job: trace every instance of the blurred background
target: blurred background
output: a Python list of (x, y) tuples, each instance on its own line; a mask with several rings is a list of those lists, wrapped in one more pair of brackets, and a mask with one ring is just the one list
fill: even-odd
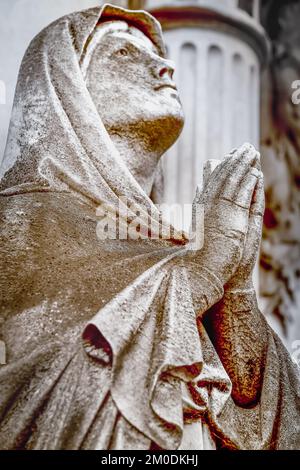
[[(176, 78), (186, 115), (186, 122), (182, 135), (163, 160), (165, 187), (164, 201), (170, 203), (188, 203), (192, 201), (197, 183), (201, 185), (203, 164), (208, 158), (220, 159), (233, 148), (248, 141), (260, 148), (265, 179), (266, 205), (258, 282), (260, 306), (270, 323), (280, 336), (293, 356), (300, 344), (300, 91), (300, 39), (300, 0), (173, 0), (121, 0), (108, 2), (128, 8), (148, 10), (162, 23), (169, 58), (176, 62)], [(29, 42), (46, 25), (65, 14), (106, 3), (96, 0), (0, 0), (0, 163), (3, 156), (19, 66)]]

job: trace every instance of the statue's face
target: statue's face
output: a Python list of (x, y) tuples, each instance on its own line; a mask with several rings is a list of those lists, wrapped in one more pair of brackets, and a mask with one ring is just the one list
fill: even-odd
[[(173, 134), (172, 141), (176, 140), (183, 126), (184, 118), (182, 107), (175, 84), (173, 80), (174, 63), (159, 56), (153, 43), (140, 31), (135, 28), (130, 29), (135, 31), (134, 35), (126, 31), (120, 31), (108, 33), (102, 38), (94, 52), (87, 71), (86, 82), (92, 98), (107, 129), (118, 129), (122, 126), (135, 125), (162, 126), (169, 133)], [(152, 133), (155, 135), (155, 128)]]

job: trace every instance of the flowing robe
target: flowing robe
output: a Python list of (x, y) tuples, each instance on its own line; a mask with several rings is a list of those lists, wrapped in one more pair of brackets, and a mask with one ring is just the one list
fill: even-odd
[(22, 63), (16, 94), (0, 189), (1, 233), (1, 338), (7, 346), (7, 365), (0, 367), (0, 449), (147, 449), (156, 446), (166, 449), (189, 448), (189, 429), (199, 428), (199, 448), (216, 445), (234, 449), (293, 449), (299, 447), (299, 381), (296, 369), (277, 336), (269, 329), (262, 390), (259, 402), (249, 409), (235, 404), (231, 396), (231, 382), (204, 327), (193, 302), (198, 280), (196, 266), (186, 258), (187, 246), (185, 238), (180, 246), (174, 239), (98, 240), (96, 208), (104, 202), (116, 207), (121, 196), (154, 214), (156, 208), (121, 161), (103, 125), (86, 88), (80, 66), (99, 19), (125, 19), (142, 27), (164, 55), (164, 51), (159, 24), (148, 14), (131, 12), (108, 5), (98, 8), (65, 17), (46, 28), (31, 44)]

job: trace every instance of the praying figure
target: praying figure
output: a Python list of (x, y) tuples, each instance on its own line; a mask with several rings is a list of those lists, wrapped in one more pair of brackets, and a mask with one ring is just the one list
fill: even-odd
[[(202, 192), (195, 196), (194, 205), (204, 207), (204, 220), (194, 224), (194, 236), (181, 232), (164, 219), (157, 204), (163, 187), (159, 160), (180, 135), (184, 122), (184, 114), (173, 76), (174, 64), (167, 58), (160, 25), (148, 12), (128, 10), (105, 3), (102, 7), (65, 16), (44, 29), (31, 43), (21, 65), (0, 181), (0, 203), (1, 223), (0, 340), (5, 344), (6, 364), (0, 366), (0, 449), (115, 449), (119, 450), (192, 449), (300, 449), (300, 391), (298, 370), (280, 340), (268, 325), (258, 307), (252, 276), (259, 248), (264, 202), (264, 189), (259, 154), (252, 145), (246, 144), (228, 154), (206, 179)], [(204, 232), (203, 246), (195, 246), (192, 238)], [(106, 231), (103, 222), (111, 221)]]

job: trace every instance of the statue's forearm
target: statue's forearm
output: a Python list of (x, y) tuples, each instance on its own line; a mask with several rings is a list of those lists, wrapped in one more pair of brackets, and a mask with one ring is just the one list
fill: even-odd
[(232, 396), (235, 402), (241, 406), (250, 406), (258, 401), (261, 389), (267, 343), (267, 329), (265, 321), (260, 312), (257, 305), (256, 295), (254, 290), (247, 291), (225, 292), (223, 299), (213, 307), (209, 314), (209, 320), (213, 342), (220, 358), (233, 384)]

